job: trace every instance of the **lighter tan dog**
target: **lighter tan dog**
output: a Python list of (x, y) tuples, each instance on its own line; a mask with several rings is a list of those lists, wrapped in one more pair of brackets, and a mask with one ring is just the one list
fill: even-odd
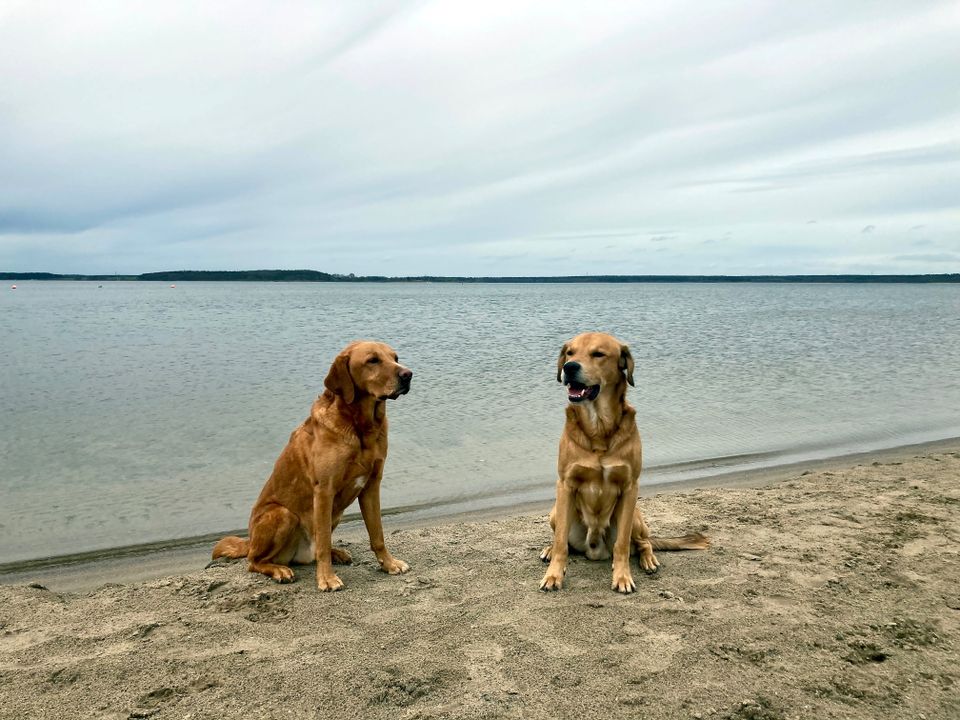
[(387, 448), (386, 401), (408, 393), (413, 372), (398, 363), (398, 356), (386, 343), (363, 341), (349, 344), (335, 359), (325, 380), (326, 391), (315, 400), (309, 417), (292, 433), (250, 514), (249, 540), (232, 536), (223, 538), (213, 549), (213, 557), (247, 558), (249, 571), (262, 573), (281, 583), (295, 579), (289, 564), (316, 562), (317, 587), (324, 591), (341, 590), (343, 583), (333, 570), (332, 563), (348, 564), (352, 561), (349, 552), (332, 546), (332, 531), (337, 527), (344, 511), (357, 497), (372, 549), (382, 569), (391, 574), (406, 573), (410, 566), (392, 556), (384, 544), (380, 504), (380, 487)]
[(613, 555), (612, 589), (622, 593), (631, 593), (636, 589), (629, 563), (632, 546), (637, 548), (641, 567), (648, 573), (656, 572), (660, 564), (652, 550), (679, 550), (706, 549), (710, 541), (698, 532), (679, 538), (652, 538), (637, 503), (642, 450), (634, 409), (626, 400), (627, 384), (633, 385), (634, 361), (627, 346), (609, 334), (584, 332), (562, 346), (557, 366), (557, 380), (567, 386), (569, 403), (566, 410), (566, 423), (560, 440), (556, 502), (549, 516), (554, 533), (553, 543), (542, 551), (541, 559), (550, 564), (540, 584), (540, 590), (549, 591), (561, 589), (571, 546), (591, 559), (606, 559)]

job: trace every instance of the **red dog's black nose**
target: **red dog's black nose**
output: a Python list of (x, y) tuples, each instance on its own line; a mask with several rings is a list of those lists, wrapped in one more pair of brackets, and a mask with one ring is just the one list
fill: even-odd
[(564, 375), (568, 376), (572, 376), (576, 375), (579, 371), (581, 367), (580, 363), (574, 361), (570, 361), (563, 365), (563, 371)]
[(403, 369), (399, 374), (399, 378), (403, 380), (407, 381), (411, 380), (413, 375), (412, 371), (408, 369)]

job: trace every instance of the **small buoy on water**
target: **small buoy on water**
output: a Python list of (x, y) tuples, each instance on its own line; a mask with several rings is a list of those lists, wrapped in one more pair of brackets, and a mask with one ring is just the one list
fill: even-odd
[(171, 288), (175, 288), (176, 286), (175, 284), (171, 284), (170, 287)]
[(15, 284), (11, 286), (12, 291), (17, 289), (17, 286)]

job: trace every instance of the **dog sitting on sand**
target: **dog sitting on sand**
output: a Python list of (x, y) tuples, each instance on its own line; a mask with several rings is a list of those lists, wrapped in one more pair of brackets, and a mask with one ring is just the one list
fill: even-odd
[(249, 540), (233, 536), (222, 538), (213, 549), (213, 557), (247, 558), (249, 571), (262, 573), (280, 583), (294, 580), (294, 573), (288, 564), (316, 562), (317, 587), (323, 591), (341, 590), (343, 583), (333, 570), (332, 563), (349, 564), (352, 556), (345, 550), (332, 547), (332, 534), (347, 507), (357, 498), (373, 551), (382, 569), (391, 575), (408, 572), (408, 564), (393, 557), (384, 544), (380, 504), (380, 487), (387, 448), (386, 401), (408, 393), (413, 373), (399, 363), (397, 354), (385, 343), (364, 341), (348, 344), (333, 362), (325, 381), (325, 392), (314, 401), (309, 417), (292, 433), (250, 514)]
[(652, 550), (691, 550), (708, 548), (709, 539), (698, 532), (677, 538), (652, 538), (637, 502), (642, 450), (634, 409), (626, 400), (627, 385), (633, 386), (634, 361), (627, 345), (605, 333), (583, 333), (566, 342), (561, 349), (557, 364), (557, 380), (567, 386), (568, 400), (565, 426), (560, 439), (556, 501), (550, 513), (550, 523), (554, 533), (553, 542), (541, 552), (541, 559), (550, 564), (539, 586), (544, 592), (562, 588), (570, 546), (592, 559), (606, 559), (613, 555), (612, 589), (622, 593), (632, 593), (636, 588), (629, 565), (632, 546), (636, 548), (642, 569), (649, 574), (657, 571), (659, 563)]

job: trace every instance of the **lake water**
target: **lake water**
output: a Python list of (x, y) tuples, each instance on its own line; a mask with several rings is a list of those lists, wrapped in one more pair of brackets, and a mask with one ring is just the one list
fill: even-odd
[(636, 361), (636, 388), (630, 390), (645, 444), (645, 484), (707, 471), (719, 464), (729, 468), (960, 436), (960, 285), (604, 284), (555, 285), (440, 284), (179, 283), (174, 290), (164, 283), (24, 282), (0, 295), (0, 563), (241, 528), (290, 431), (304, 419), (336, 352), (351, 339), (387, 340), (415, 374), (410, 394), (390, 403), (391, 439), (383, 487), (384, 508), (460, 509), (551, 497), (566, 392), (555, 381), (555, 360), (564, 339), (593, 328), (612, 332), (631, 345)]

